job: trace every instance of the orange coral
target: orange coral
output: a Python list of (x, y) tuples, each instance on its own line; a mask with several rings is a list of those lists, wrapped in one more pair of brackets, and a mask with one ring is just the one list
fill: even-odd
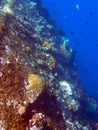
[(51, 69), (49, 70), (53, 70), (55, 68), (56, 64), (56, 60), (52, 55), (50, 58), (50, 63), (51, 63), (49, 68)]
[(44, 41), (42, 45), (46, 51), (47, 50), (48, 50), (52, 48), (53, 44), (53, 43), (48, 42), (50, 41)]
[(49, 47), (49, 42), (48, 41), (44, 41), (43, 44), (44, 47)]

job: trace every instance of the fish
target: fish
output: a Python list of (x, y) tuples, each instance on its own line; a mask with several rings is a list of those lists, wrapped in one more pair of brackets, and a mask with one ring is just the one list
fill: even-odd
[(78, 4), (76, 4), (76, 9), (79, 10), (80, 8)]
[(98, 44), (96, 44), (96, 47), (98, 47)]
[(84, 24), (87, 26), (89, 26), (89, 23), (87, 22)]
[(70, 34), (73, 35), (74, 35), (74, 33), (71, 29)]
[(93, 12), (91, 10), (90, 15), (93, 15)]
[(80, 35), (82, 35), (82, 32), (79, 32)]

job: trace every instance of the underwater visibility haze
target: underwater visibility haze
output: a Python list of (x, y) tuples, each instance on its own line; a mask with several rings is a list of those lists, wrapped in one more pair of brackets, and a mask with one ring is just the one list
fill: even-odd
[(80, 74), (81, 80), (85, 90), (86, 90), (88, 94), (98, 99), (98, 1), (96, 0), (85, 0), (87, 1), (81, 0), (64, 0), (60, 1), (56, 0), (42, 0), (45, 6), (56, 23), (56, 24), (60, 26), (65, 33), (66, 36), (69, 40), (69, 44), (75, 52), (75, 62), (77, 66), (78, 70)]

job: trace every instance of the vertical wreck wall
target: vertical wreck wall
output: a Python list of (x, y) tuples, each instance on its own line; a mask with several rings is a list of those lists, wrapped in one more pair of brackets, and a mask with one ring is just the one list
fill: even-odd
[[(42, 5), (32, 0), (32, 2), (28, 0), (10, 1), (10, 4), (8, 0), (1, 2), (0, 15), (0, 63), (0, 129), (5, 130), (32, 130), (30, 129), (39, 130), (49, 130), (47, 129), (56, 130), (85, 130), (89, 130), (94, 124), (94, 120), (90, 118), (90, 113), (96, 113), (97, 106), (97, 102), (93, 99), (87, 96), (84, 92), (81, 85), (79, 76), (74, 62), (74, 58), (73, 51), (68, 45), (68, 39), (64, 36), (62, 31), (57, 28), (50, 20), (48, 12), (44, 9)], [(4, 13), (10, 9), (11, 13)], [(9, 8), (4, 8), (7, 4)], [(3, 23), (3, 28), (1, 27)]]

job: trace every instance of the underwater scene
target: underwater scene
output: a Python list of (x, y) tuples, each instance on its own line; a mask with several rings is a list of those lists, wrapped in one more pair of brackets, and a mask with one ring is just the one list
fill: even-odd
[(55, 0), (0, 0), (0, 130), (98, 130), (98, 68), (98, 38), (97, 36), (98, 32), (98, 9), (97, 0), (86, 0), (85, 2), (81, 0), (63, 0), (61, 1)]
[(97, 99), (98, 99), (98, 73), (97, 69), (98, 63), (97, 57), (98, 59), (98, 35), (97, 37), (98, 31), (98, 21), (97, 23), (98, 17), (98, 9), (97, 0), (88, 0), (84, 1), (80, 0), (63, 0), (60, 2), (56, 1), (58, 0), (51, 1), (53, 0), (42, 0), (46, 8), (49, 12), (52, 17), (55, 20), (56, 24), (60, 26), (65, 33), (66, 37), (69, 39), (69, 43), (68, 43), (72, 48), (76, 54), (75, 55), (75, 61), (77, 65), (78, 70), (80, 74), (81, 80), (83, 84), (85, 89), (89, 94)]

